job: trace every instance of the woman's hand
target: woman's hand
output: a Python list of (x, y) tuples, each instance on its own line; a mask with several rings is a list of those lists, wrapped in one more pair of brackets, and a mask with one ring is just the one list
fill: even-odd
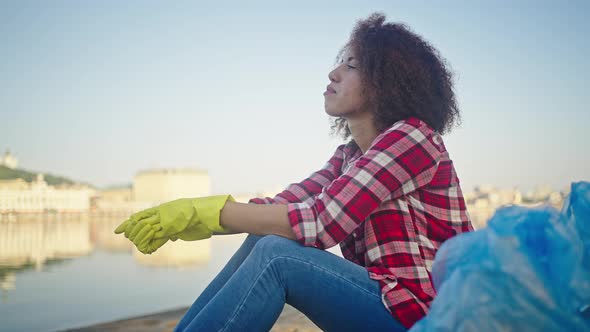
[(123, 234), (135, 244), (139, 251), (145, 254), (150, 254), (166, 243), (170, 239), (174, 241), (180, 239), (187, 241), (192, 241), (210, 238), (214, 232), (221, 233), (228, 232), (219, 223), (219, 217), (220, 211), (228, 200), (235, 201), (230, 195), (221, 195), (196, 198), (183, 198), (168, 202), (155, 207), (144, 210), (134, 214), (115, 229), (116, 234)]

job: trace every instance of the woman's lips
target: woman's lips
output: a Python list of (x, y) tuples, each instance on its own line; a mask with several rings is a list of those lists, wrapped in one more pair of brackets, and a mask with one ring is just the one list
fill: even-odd
[(335, 94), (336, 93), (334, 89), (329, 86), (327, 86), (325, 93), (324, 91), (324, 96), (331, 94)]

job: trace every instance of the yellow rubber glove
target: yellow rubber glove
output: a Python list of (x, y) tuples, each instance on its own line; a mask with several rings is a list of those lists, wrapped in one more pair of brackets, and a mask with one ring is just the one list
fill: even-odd
[(184, 198), (165, 203), (155, 207), (144, 210), (134, 214), (127, 220), (117, 227), (114, 233), (119, 234), (124, 232), (126, 237), (130, 239), (142, 253), (152, 253), (164, 244), (169, 239), (175, 240), (179, 239), (190, 241), (205, 239), (211, 237), (213, 232), (224, 233), (228, 232), (219, 223), (220, 211), (228, 200), (235, 201), (231, 195), (220, 195), (195, 198)]

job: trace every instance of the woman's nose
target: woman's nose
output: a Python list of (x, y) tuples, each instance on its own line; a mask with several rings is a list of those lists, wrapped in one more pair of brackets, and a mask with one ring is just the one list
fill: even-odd
[(333, 69), (333, 70), (329, 72), (328, 77), (331, 82), (336, 82), (337, 80), (337, 71), (339, 67), (338, 65), (337, 67)]

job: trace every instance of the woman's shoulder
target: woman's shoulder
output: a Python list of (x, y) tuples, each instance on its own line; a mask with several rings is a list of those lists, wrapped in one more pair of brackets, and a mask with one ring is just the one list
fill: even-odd
[(378, 150), (397, 149), (398, 144), (402, 144), (406, 148), (410, 145), (422, 145), (430, 143), (436, 146), (439, 151), (443, 152), (445, 150), (441, 135), (439, 134), (425, 122), (415, 117), (411, 117), (406, 119), (395, 122), (394, 124), (382, 132), (375, 140), (373, 146)]
[(409, 132), (418, 131), (428, 135), (432, 135), (435, 131), (425, 122), (416, 117), (410, 117), (396, 122), (384, 131), (383, 134), (390, 133), (395, 131), (402, 132)]

